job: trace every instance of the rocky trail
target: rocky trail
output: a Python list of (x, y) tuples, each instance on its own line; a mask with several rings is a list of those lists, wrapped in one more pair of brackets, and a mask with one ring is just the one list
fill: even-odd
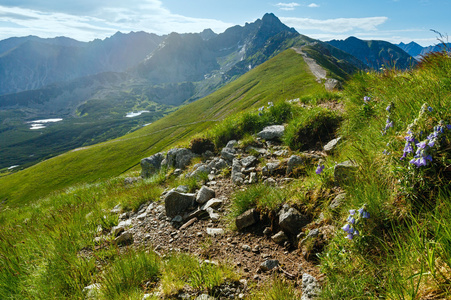
[[(229, 265), (234, 267), (241, 279), (239, 283), (235, 283), (224, 286), (220, 293), (222, 299), (247, 297), (248, 285), (257, 286), (269, 283), (275, 272), (304, 290), (302, 299), (314, 299), (322, 278), (317, 266), (316, 257), (302, 246), (304, 240), (311, 239), (318, 243), (333, 236), (334, 227), (323, 223), (321, 219), (313, 220), (286, 204), (275, 214), (262, 214), (253, 207), (236, 218), (230, 218), (233, 194), (258, 182), (280, 189), (293, 180), (290, 176), (297, 166), (316, 163), (341, 140), (334, 140), (324, 147), (324, 151), (311, 151), (300, 156), (291, 154), (287, 147), (281, 146), (275, 141), (283, 134), (284, 125), (266, 127), (258, 136), (263, 142), (257, 141), (255, 146), (240, 147), (240, 142), (232, 141), (222, 149), (220, 156), (216, 157), (211, 153), (204, 154), (202, 162), (190, 167), (190, 160), (196, 156), (189, 150), (184, 148), (174, 148), (165, 153), (158, 153), (142, 160), (142, 176), (146, 178), (163, 166), (175, 168), (172, 176), (196, 177), (201, 173), (209, 174), (202, 187), (194, 193), (189, 193), (186, 185), (163, 191), (159, 201), (143, 204), (137, 212), (122, 212), (119, 206), (111, 211), (118, 214), (120, 223), (107, 234), (114, 238), (116, 243), (124, 247), (144, 247), (157, 253), (162, 257), (173, 252), (189, 253), (198, 257), (200, 262)], [(97, 247), (108, 247), (106, 236), (99, 235), (96, 239)], [(195, 299), (195, 294), (190, 290), (181, 292), (180, 298)], [(131, 187), (142, 178), (127, 178), (124, 183)]]

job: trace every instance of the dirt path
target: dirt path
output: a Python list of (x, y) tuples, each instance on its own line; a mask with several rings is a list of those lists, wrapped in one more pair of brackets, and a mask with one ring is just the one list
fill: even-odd
[(297, 53), (303, 56), (305, 62), (306, 62), (314, 76), (316, 77), (317, 81), (318, 82), (320, 83), (328, 78), (326, 78), (327, 73), (325, 69), (318, 65), (315, 60), (309, 57), (308, 57), (306, 53), (302, 51), (302, 47), (300, 48), (293, 48)]

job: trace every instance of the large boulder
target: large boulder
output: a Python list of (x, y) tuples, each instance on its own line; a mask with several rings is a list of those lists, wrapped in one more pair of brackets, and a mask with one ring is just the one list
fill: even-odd
[(182, 169), (186, 167), (191, 161), (192, 158), (196, 155), (188, 149), (184, 148), (174, 148), (170, 150), (169, 150), (167, 154), (165, 159), (163, 160), (162, 165), (164, 165), (170, 168), (172, 167), (178, 169)]
[(195, 194), (187, 193), (182, 193), (172, 190), (166, 194), (164, 198), (166, 214), (167, 216), (172, 218), (184, 212), (191, 210), (195, 207)]
[(235, 157), (236, 153), (236, 149), (226, 147), (221, 150), (221, 158), (223, 158), (226, 162), (231, 163)]
[(268, 140), (279, 139), (283, 136), (285, 129), (283, 125), (275, 125), (271, 126), (268, 126), (258, 133), (257, 136), (263, 139)]
[(309, 221), (307, 217), (294, 208), (290, 208), (286, 204), (281, 211), (279, 217), (279, 225), (282, 230), (287, 233), (292, 233), (290, 234), (297, 235), (301, 230), (301, 229), (309, 223)]
[(251, 155), (252, 156), (248, 156), (242, 159), (241, 158), (241, 163), (243, 167), (247, 168), (252, 166), (253, 165), (257, 162), (257, 158), (256, 157)]
[(160, 170), (161, 164), (164, 158), (164, 154), (162, 153), (157, 153), (149, 157), (141, 159), (141, 169), (142, 167), (141, 177), (146, 178), (151, 176), (156, 173)]

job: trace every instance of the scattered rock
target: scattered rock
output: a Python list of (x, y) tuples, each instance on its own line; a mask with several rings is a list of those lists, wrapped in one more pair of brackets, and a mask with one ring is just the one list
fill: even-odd
[(122, 234), (115, 238), (115, 243), (119, 245), (127, 245), (133, 243), (133, 235), (130, 231), (126, 231), (122, 233)]
[(210, 219), (214, 221), (216, 221), (220, 219), (220, 215), (214, 211), (214, 209), (210, 207), (209, 207), (205, 210), (208, 214)]
[(264, 128), (263, 130), (258, 133), (257, 132), (257, 136), (261, 138), (266, 140), (279, 139), (283, 136), (285, 129), (283, 125), (272, 125), (274, 126), (269, 126)]
[(346, 193), (340, 193), (342, 194), (338, 194), (332, 201), (329, 206), (330, 209), (333, 210), (334, 210), (340, 207), (343, 203), (346, 197)]
[(337, 138), (332, 140), (327, 143), (323, 148), (323, 149), (327, 154), (331, 154), (334, 150), (340, 141), (341, 139), (341, 137), (339, 137)]
[(117, 214), (121, 212), (122, 210), (122, 208), (120, 204), (117, 204), (114, 208), (109, 211), (112, 213), (113, 213)]
[(275, 151), (274, 154), (276, 156), (286, 156), (290, 153), (289, 152), (288, 150), (277, 150), (279, 151)]
[(226, 147), (222, 149), (221, 154), (221, 158), (222, 158), (227, 162), (231, 163), (235, 157), (236, 152), (235, 149)]
[(188, 193), (189, 191), (189, 187), (185, 185), (182, 185), (178, 186), (175, 190), (176, 192), (183, 193)]
[(121, 233), (125, 231), (125, 228), (122, 226), (116, 226), (112, 227), (111, 231), (111, 235), (115, 237), (119, 236)]
[(279, 261), (274, 259), (268, 259), (261, 264), (259, 269), (264, 272), (271, 270), (279, 266)]
[(237, 185), (239, 185), (243, 184), (244, 180), (244, 176), (241, 172), (242, 166), (240, 160), (236, 159), (233, 159), (231, 175), (232, 182)]
[(207, 227), (206, 231), (208, 235), (213, 236), (219, 235), (223, 235), (224, 234), (224, 230), (221, 228), (209, 228)]
[(336, 79), (331, 78), (327, 78), (325, 82), (325, 89), (328, 91), (333, 91), (335, 89), (339, 89), (340, 87), (340, 82)]
[(215, 300), (216, 298), (211, 296), (207, 294), (203, 294), (199, 295), (199, 296), (194, 299), (196, 300)]
[(197, 192), (196, 202), (200, 204), (204, 204), (205, 203), (209, 200), (215, 197), (215, 191), (212, 189), (206, 186), (202, 186), (198, 193)]
[(257, 178), (257, 173), (255, 172), (251, 172), (249, 176), (249, 182), (250, 184), (257, 183), (258, 179)]
[(284, 242), (288, 240), (288, 238), (285, 233), (286, 232), (280, 231), (279, 232), (272, 236), (271, 235), (271, 239), (276, 243), (279, 244), (283, 244)]
[(241, 160), (241, 165), (245, 168), (247, 168), (253, 165), (257, 160), (257, 158), (256, 157), (251, 155), (251, 156), (246, 157), (242, 159)]
[(85, 294), (85, 298), (88, 299), (98, 299), (100, 292), (100, 288), (101, 288), (100, 284), (96, 283), (94, 284), (92, 284), (83, 288), (83, 293)]
[(302, 293), (301, 300), (311, 300), (316, 299), (319, 297), (320, 291), (320, 286), (316, 278), (306, 273), (305, 272), (302, 276)]
[(276, 180), (271, 177), (268, 178), (263, 182), (265, 185), (274, 187), (278, 185), (277, 184)]
[(202, 206), (201, 209), (204, 210), (208, 209), (210, 207), (214, 209), (216, 209), (222, 206), (223, 202), (223, 200), (216, 198), (212, 198), (214, 199), (211, 199)]
[(181, 193), (173, 190), (166, 194), (164, 199), (166, 215), (171, 218), (183, 212), (188, 211), (194, 207), (195, 198), (195, 194)]
[(157, 153), (149, 157), (141, 159), (141, 166), (142, 170), (141, 175), (142, 178), (147, 178), (158, 172), (160, 170), (162, 161), (163, 161), (164, 157), (163, 153)]
[(258, 214), (254, 208), (248, 210), (236, 218), (235, 223), (238, 230), (241, 230), (254, 224), (258, 221)]
[(309, 223), (309, 221), (307, 217), (303, 215), (298, 211), (294, 208), (289, 208), (288, 206), (284, 206), (280, 213), (279, 218), (279, 225), (283, 231), (291, 234), (296, 235), (300, 232), (303, 227)]
[(286, 173), (287, 175), (292, 173), (293, 169), (297, 166), (304, 164), (304, 163), (303, 159), (299, 156), (295, 155), (292, 155), (288, 160), (287, 165), (287, 169)]
[(181, 223), (183, 220), (182, 216), (178, 215), (174, 217), (171, 221), (172, 222), (177, 223)]
[(229, 141), (225, 147), (225, 148), (232, 149), (236, 147), (238, 143), (237, 142), (236, 140), (232, 140), (230, 141)]
[(145, 219), (147, 217), (147, 213), (145, 212), (142, 213), (136, 217), (136, 219), (141, 221)]
[(252, 250), (250, 246), (246, 244), (244, 244), (243, 246), (242, 244), (242, 249), (246, 251), (250, 251), (249, 252)]
[(358, 168), (358, 165), (354, 163), (351, 161), (346, 161), (335, 165), (334, 170), (334, 179), (336, 183), (338, 185), (352, 179), (354, 175)]
[(142, 177), (128, 177), (124, 179), (124, 185), (131, 185), (137, 182), (142, 180)]

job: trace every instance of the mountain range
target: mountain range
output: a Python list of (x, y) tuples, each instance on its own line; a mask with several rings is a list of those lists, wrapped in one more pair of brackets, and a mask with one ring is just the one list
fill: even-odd
[[(291, 48), (299, 49), (326, 70), (329, 77), (342, 82), (357, 70), (369, 68), (378, 69), (382, 64), (389, 65), (393, 63), (399, 68), (408, 68), (414, 64), (412, 57), (393, 44), (381, 41), (363, 41), (353, 37), (343, 41), (322, 42), (303, 35), (285, 25), (273, 14), (265, 14), (262, 18), (242, 26), (234, 26), (219, 34), (207, 29), (200, 33), (185, 34), (173, 33), (161, 36), (144, 32), (118, 33), (107, 39), (81, 42), (65, 37), (46, 39), (33, 36), (6, 39), (0, 42), (0, 168), (16, 165), (26, 166), (76, 147), (85, 146), (115, 138), (153, 122), (180, 106), (202, 98), (239, 77), (280, 53)], [(27, 122), (48, 118), (63, 118), (62, 122), (31, 131)], [(146, 112), (134, 118), (125, 118), (128, 112)]]

